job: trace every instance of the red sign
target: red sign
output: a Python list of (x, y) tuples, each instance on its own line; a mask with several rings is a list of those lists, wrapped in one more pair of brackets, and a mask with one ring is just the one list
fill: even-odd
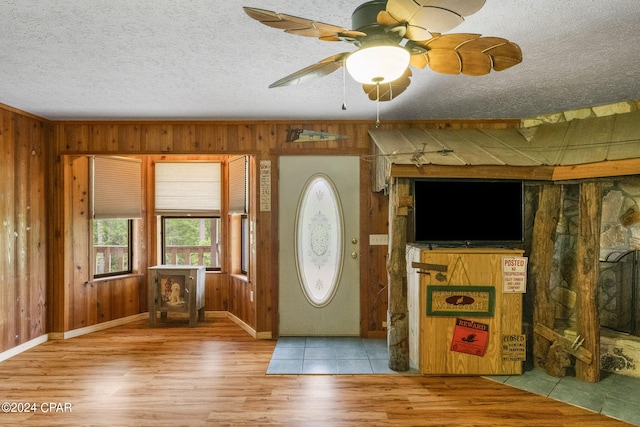
[(478, 356), (484, 356), (487, 347), (489, 332), (489, 325), (469, 320), (457, 318), (450, 350), (457, 352), (470, 354)]

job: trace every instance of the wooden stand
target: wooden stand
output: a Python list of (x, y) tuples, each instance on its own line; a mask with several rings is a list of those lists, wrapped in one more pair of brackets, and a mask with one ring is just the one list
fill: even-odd
[(160, 311), (162, 319), (166, 319), (169, 312), (180, 313), (189, 313), (189, 327), (195, 327), (198, 321), (203, 321), (205, 300), (204, 296), (205, 266), (162, 265), (149, 268), (149, 320), (151, 328), (156, 326), (156, 313)]
[[(417, 263), (423, 268), (409, 268), (409, 286), (410, 356), (413, 363), (419, 367), (421, 373), (432, 375), (509, 375), (522, 373), (522, 362), (509, 357), (505, 352), (511, 341), (521, 339), (522, 317), (522, 293), (502, 293), (502, 257), (522, 257), (522, 250), (469, 248), (429, 250), (425, 248), (409, 247), (407, 261)], [(481, 355), (453, 350), (454, 332), (461, 329), (457, 323), (457, 318), (487, 326), (488, 331), (462, 337), (463, 341), (486, 337), (486, 347)], [(456, 313), (458, 303), (465, 294), (464, 289), (475, 298), (474, 290), (481, 289), (494, 296), (490, 314), (475, 315), (460, 305), (460, 314)], [(434, 308), (434, 289), (439, 289), (440, 293), (458, 297), (449, 311), (427, 314), (427, 293), (431, 293), (432, 304), (430, 310)]]

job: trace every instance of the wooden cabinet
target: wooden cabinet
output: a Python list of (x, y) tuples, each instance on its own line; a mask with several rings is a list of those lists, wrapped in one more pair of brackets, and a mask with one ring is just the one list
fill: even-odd
[[(408, 291), (410, 359), (423, 374), (438, 375), (501, 375), (522, 374), (522, 362), (511, 357), (504, 350), (513, 347), (513, 340), (521, 339), (522, 293), (503, 293), (502, 257), (522, 257), (522, 250), (467, 248), (430, 249), (410, 246), (407, 253), (408, 269)], [(468, 341), (486, 338), (486, 344), (483, 353), (473, 354), (472, 346), (462, 349), (451, 344), (459, 340), (459, 335), (454, 341), (454, 332), (464, 330), (459, 321), (468, 325), (470, 321), (482, 329), (463, 336), (461, 344), (466, 347)], [(423, 268), (412, 268), (417, 262)]]
[(157, 312), (161, 312), (161, 318), (166, 319), (168, 313), (189, 313), (189, 327), (195, 327), (198, 321), (204, 320), (204, 310), (205, 300), (204, 296), (205, 266), (192, 266), (162, 265), (149, 268), (149, 320), (152, 327), (156, 325), (157, 317)]

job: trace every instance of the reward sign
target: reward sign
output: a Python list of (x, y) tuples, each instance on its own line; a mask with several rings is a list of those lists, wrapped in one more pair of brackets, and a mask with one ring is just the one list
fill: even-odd
[(451, 345), (450, 350), (455, 352), (466, 353), (478, 356), (484, 356), (487, 346), (489, 335), (489, 325), (487, 324), (477, 322), (458, 318), (454, 329), (454, 333)]
[(503, 288), (503, 293), (526, 293), (527, 262), (527, 257), (502, 257), (502, 264)]

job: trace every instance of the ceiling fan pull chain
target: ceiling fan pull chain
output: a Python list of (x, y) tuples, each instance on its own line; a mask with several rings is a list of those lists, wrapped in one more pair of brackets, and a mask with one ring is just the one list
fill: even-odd
[(342, 109), (343, 111), (347, 109), (346, 104), (346, 66), (343, 66), (343, 100)]
[(376, 84), (376, 91), (377, 89), (376, 98), (376, 128), (380, 127), (379, 111), (380, 99), (380, 84), (378, 81)]

